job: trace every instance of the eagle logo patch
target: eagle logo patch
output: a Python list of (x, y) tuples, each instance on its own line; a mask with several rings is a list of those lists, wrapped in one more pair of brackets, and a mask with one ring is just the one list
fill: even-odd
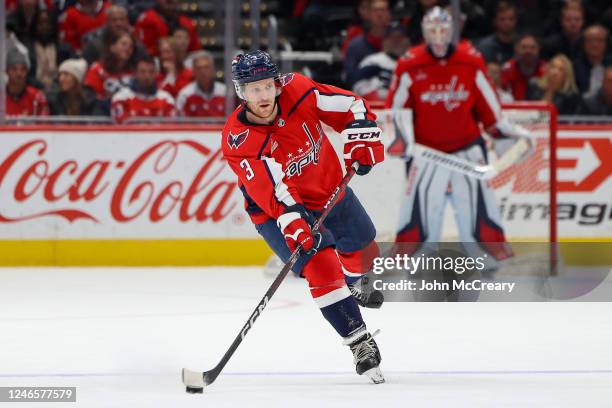
[(227, 138), (227, 142), (228, 144), (231, 149), (238, 149), (246, 140), (248, 136), (249, 130), (250, 129), (246, 129), (246, 130), (236, 135), (233, 135), (230, 131), (228, 134)]

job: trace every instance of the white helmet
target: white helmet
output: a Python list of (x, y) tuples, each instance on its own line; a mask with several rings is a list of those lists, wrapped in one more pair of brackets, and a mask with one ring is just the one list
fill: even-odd
[(436, 57), (441, 58), (445, 56), (452, 41), (453, 33), (453, 27), (452, 18), (446, 10), (438, 6), (436, 6), (425, 15), (422, 20), (422, 31), (425, 42), (430, 48), (433, 53)]

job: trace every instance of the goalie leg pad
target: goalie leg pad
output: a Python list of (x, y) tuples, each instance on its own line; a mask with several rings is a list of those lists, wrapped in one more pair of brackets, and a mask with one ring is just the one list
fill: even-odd
[(400, 209), (400, 216), (398, 232), (396, 242), (436, 242), (440, 241), (444, 210), (446, 205), (450, 171), (419, 159), (412, 159), (409, 164), (407, 171), (407, 185)]
[[(454, 173), (451, 177), (451, 203), (454, 209), (455, 217), (459, 232), (460, 242), (480, 242), (482, 247), (499, 260), (512, 256), (512, 251), (506, 243), (503, 229), (501, 225), (501, 217), (493, 191), (485, 181), (475, 179)], [(484, 146), (476, 145), (458, 153), (458, 155), (473, 162), (486, 162), (487, 158)]]

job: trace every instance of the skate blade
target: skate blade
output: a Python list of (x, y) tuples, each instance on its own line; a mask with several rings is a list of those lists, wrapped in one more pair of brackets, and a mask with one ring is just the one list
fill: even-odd
[(368, 370), (363, 373), (363, 374), (367, 376), (374, 384), (380, 384), (385, 382), (385, 379), (379, 367), (375, 367)]

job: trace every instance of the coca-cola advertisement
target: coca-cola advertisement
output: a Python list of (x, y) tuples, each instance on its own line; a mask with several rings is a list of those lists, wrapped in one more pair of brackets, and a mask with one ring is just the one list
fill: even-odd
[(219, 132), (176, 131), (172, 132), (152, 131), (114, 132), (110, 131), (72, 132), (43, 131), (36, 132), (4, 133), (0, 156), (0, 238), (8, 239), (149, 238), (217, 238), (250, 237), (256, 234), (245, 219), (242, 195), (237, 186), (236, 179), (224, 162), (220, 149)]

